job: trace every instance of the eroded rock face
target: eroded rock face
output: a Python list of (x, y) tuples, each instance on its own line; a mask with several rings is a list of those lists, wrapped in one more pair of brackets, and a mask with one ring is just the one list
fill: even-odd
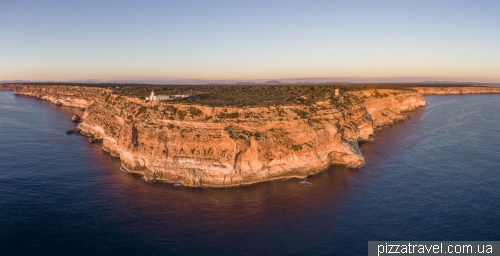
[(81, 120), (80, 116), (79, 116), (76, 114), (74, 114), (72, 118), (72, 122), (80, 122)]
[(80, 132), (103, 140), (103, 149), (120, 158), (123, 166), (128, 171), (142, 173), (147, 180), (161, 180), (191, 186), (233, 186), (269, 180), (296, 177), (305, 177), (322, 170), (332, 164), (344, 164), (351, 167), (357, 167), (365, 162), (357, 142), (371, 140), (375, 129), (406, 118), (401, 112), (425, 105), (425, 99), (413, 90), (369, 90), (347, 93), (335, 100), (327, 102), (319, 102), (312, 106), (294, 106), (239, 108), (225, 108), (146, 102), (110, 94), (106, 98), (96, 101), (89, 105), (83, 117), (84, 122), (77, 127)]
[(0, 91), (13, 91), (15, 89), (16, 85), (14, 84), (0, 84)]
[(34, 97), (49, 101), (56, 105), (73, 107), (86, 108), (91, 102), (96, 100), (111, 92), (110, 90), (102, 88), (77, 86), (68, 86), (52, 85), (48, 86), (44, 85), (14, 85), (14, 94)]
[(296, 177), (303, 178), (320, 171), (332, 164), (343, 164), (353, 168), (365, 163), (357, 142), (372, 140), (375, 129), (406, 119), (402, 112), (426, 105), (422, 95), (413, 90), (369, 90), (346, 92), (338, 97), (309, 106), (289, 106), (228, 108), (149, 102), (112, 94), (108, 89), (67, 86), (51, 86), (47, 88), (40, 86), (21, 87), (15, 89), (15, 94), (22, 94), (48, 100), (68, 106), (86, 107), (82, 122), (76, 129), (94, 141), (102, 141), (103, 149), (120, 158), (124, 169), (133, 172), (142, 173), (147, 180), (161, 180), (191, 186), (234, 186), (270, 180)]

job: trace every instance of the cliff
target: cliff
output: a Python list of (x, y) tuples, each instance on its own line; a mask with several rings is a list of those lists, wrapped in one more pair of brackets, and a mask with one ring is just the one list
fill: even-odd
[(302, 178), (320, 171), (332, 164), (343, 164), (354, 168), (365, 162), (357, 142), (372, 140), (374, 130), (407, 118), (400, 112), (426, 105), (422, 95), (413, 90), (363, 90), (344, 92), (342, 96), (336, 97), (307, 106), (299, 105), (268, 107), (220, 107), (150, 102), (114, 94), (110, 90), (93, 87), (59, 86), (17, 86), (14, 92), (19, 95), (26, 95), (48, 100), (56, 104), (87, 108), (76, 130), (85, 135), (101, 140), (103, 149), (120, 158), (123, 168), (129, 171), (143, 174), (146, 180), (159, 180), (191, 186), (219, 187), (244, 185), (263, 181), (295, 177)]
[(420, 93), (426, 95), (436, 95), (469, 94), (496, 94), (500, 93), (500, 88), (496, 87), (486, 86), (467, 86), (459, 87), (451, 86), (447, 87), (446, 85), (442, 87), (412, 87)]
[(16, 85), (17, 84), (0, 84), (0, 91), (13, 91), (15, 89)]
[(375, 97), (373, 91), (367, 91), (347, 93), (337, 101), (319, 102), (312, 106), (285, 106), (261, 108), (227, 108), (146, 102), (110, 94), (104, 99), (95, 101), (88, 107), (78, 128), (81, 133), (103, 140), (103, 149), (120, 158), (123, 166), (126, 170), (143, 174), (146, 180), (161, 180), (191, 186), (232, 186), (293, 177), (305, 177), (322, 170), (332, 164), (344, 164), (351, 167), (356, 167), (365, 163), (357, 142), (371, 140), (374, 129), (405, 119), (401, 112), (425, 105), (425, 99), (418, 93), (411, 91), (390, 91), (378, 90), (381, 96)]
[(89, 106), (92, 102), (102, 98), (107, 94), (111, 93), (111, 91), (107, 89), (95, 87), (72, 86), (50, 85), (14, 85), (14, 94), (35, 97), (40, 99), (49, 101), (54, 104), (62, 106), (76, 107), (85, 108)]

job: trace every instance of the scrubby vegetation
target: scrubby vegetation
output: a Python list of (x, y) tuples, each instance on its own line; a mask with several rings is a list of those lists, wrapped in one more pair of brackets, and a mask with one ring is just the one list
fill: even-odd
[(198, 116), (202, 115), (202, 111), (199, 109), (195, 107), (189, 107), (189, 109), (188, 110), (192, 117), (193, 116)]
[(136, 116), (138, 116), (143, 113), (148, 109), (146, 106), (141, 106), (138, 110), (136, 114)]
[(185, 116), (186, 118), (187, 112), (182, 110), (178, 110), (177, 113), (180, 120), (184, 120)]
[(389, 96), (387, 93), (379, 93), (377, 89), (375, 89), (374, 92), (374, 97), (379, 98), (381, 98)]
[(221, 119), (237, 118), (239, 117), (239, 113), (236, 112), (232, 113), (223, 113), (225, 112), (218, 114), (217, 117)]
[[(137, 85), (127, 85), (112, 89), (114, 93), (126, 95), (130, 97), (138, 97), (143, 99), (149, 95), (152, 90), (158, 95), (174, 95), (179, 94), (184, 95), (189, 94), (194, 96), (185, 98), (178, 98), (174, 100), (169, 100), (168, 103), (176, 103), (211, 106), (222, 107), (226, 106), (231, 107), (265, 107), (281, 105), (304, 105), (309, 106), (319, 101), (324, 101), (334, 99), (335, 89), (340, 88), (342, 93), (363, 89), (380, 88), (386, 88), (402, 90), (409, 90), (408, 86), (382, 85), (320, 85), (315, 85), (166, 85), (162, 86), (156, 85), (145, 86)], [(188, 113), (192, 116), (197, 116), (199, 112), (195, 109), (190, 109)], [(222, 118), (235, 118), (230, 116)]]
[(293, 109), (293, 113), (294, 112), (301, 118), (307, 118), (307, 113), (305, 111), (297, 109)]
[[(333, 104), (336, 104), (334, 95), (337, 88), (341, 89), (341, 93), (358, 90), (367, 89), (380, 89), (411, 90), (411, 87), (444, 87), (471, 86), (476, 84), (436, 84), (432, 83), (394, 84), (334, 84), (282, 84), (276, 85), (266, 84), (244, 85), (159, 85), (137, 84), (114, 84), (104, 83), (100, 84), (44, 83), (28, 83), (32, 85), (73, 85), (91, 87), (98, 87), (110, 89), (115, 94), (144, 99), (149, 96), (152, 90), (158, 95), (193, 95), (192, 97), (180, 98), (167, 101), (170, 103), (176, 103), (223, 107), (223, 106), (232, 107), (264, 107), (284, 105), (301, 105), (310, 106), (319, 101), (331, 100)], [(192, 108), (187, 111), (190, 116), (196, 116), (201, 115), (201, 111), (196, 108)], [(378, 98), (388, 96), (388, 94), (375, 91), (374, 96)], [(172, 110), (174, 116), (178, 110)], [(187, 114), (181, 113), (180, 116), (184, 117)], [(231, 116), (221, 118), (235, 118)], [(297, 114), (302, 118), (304, 118), (301, 114)], [(352, 102), (345, 102), (346, 105)], [(106, 101), (111, 100), (107, 97)], [(119, 97), (114, 100), (118, 101)]]

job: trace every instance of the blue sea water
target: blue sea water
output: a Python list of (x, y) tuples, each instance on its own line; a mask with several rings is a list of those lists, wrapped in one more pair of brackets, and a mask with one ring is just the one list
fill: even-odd
[(0, 255), (99, 255), (108, 254), (131, 255), (216, 255), (293, 254), (366, 255), (368, 240), (500, 240), (500, 132), (499, 95), (427, 96), (427, 106), (409, 113), (413, 118), (376, 132), (375, 141), (360, 145), (367, 163), (357, 170), (335, 165), (309, 179), (311, 186), (301, 185), (297, 179), (261, 183), (244, 187), (219, 189), (176, 187), (171, 184), (145, 182), (140, 176), (120, 171), (120, 161), (102, 150), (99, 144), (90, 144), (80, 135), (65, 135), (65, 130), (75, 126), (70, 120), (73, 113), (82, 114), (77, 108), (57, 107), (41, 100), (14, 95), (7, 91), (0, 91)]

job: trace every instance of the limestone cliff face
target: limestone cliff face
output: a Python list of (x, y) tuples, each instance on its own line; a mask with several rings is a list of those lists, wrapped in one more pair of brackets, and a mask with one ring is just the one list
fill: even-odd
[(462, 87), (412, 87), (420, 93), (426, 95), (440, 95), (461, 94), (496, 94), (500, 93), (500, 88), (496, 87), (486, 86), (466, 86)]
[(15, 84), (0, 84), (0, 91), (13, 91), (16, 86)]
[(111, 92), (110, 90), (101, 88), (93, 87), (71, 86), (49, 85), (51, 86), (43, 85), (14, 85), (14, 94), (34, 97), (52, 102), (54, 104), (64, 106), (86, 108), (94, 101), (103, 97)]
[(244, 185), (269, 180), (297, 177), (306, 177), (322, 170), (332, 164), (343, 164), (354, 168), (365, 163), (357, 142), (371, 140), (374, 130), (406, 118), (401, 112), (425, 105), (424, 97), (414, 90), (369, 90), (345, 92), (340, 97), (306, 106), (289, 106), (228, 108), (149, 102), (113, 94), (110, 90), (94, 87), (66, 86), (27, 86), (17, 85), (14, 93), (44, 99), (60, 105), (87, 108), (77, 129), (83, 134), (103, 141), (103, 149), (120, 158), (124, 168), (131, 172), (142, 173), (147, 180), (161, 180), (191, 186), (208, 186), (215, 187)]
[(78, 128), (81, 133), (103, 140), (103, 149), (120, 158), (123, 166), (128, 171), (142, 173), (147, 180), (161, 180), (191, 186), (232, 186), (255, 183), (262, 181), (295, 177), (304, 177), (320, 171), (332, 164), (344, 164), (351, 167), (355, 167), (365, 163), (357, 142), (371, 140), (375, 129), (406, 118), (400, 112), (425, 105), (425, 99), (413, 90), (368, 90), (346, 93), (338, 99), (317, 103), (311, 106), (293, 106), (238, 108), (224, 108), (150, 102), (109, 94), (89, 105)]

